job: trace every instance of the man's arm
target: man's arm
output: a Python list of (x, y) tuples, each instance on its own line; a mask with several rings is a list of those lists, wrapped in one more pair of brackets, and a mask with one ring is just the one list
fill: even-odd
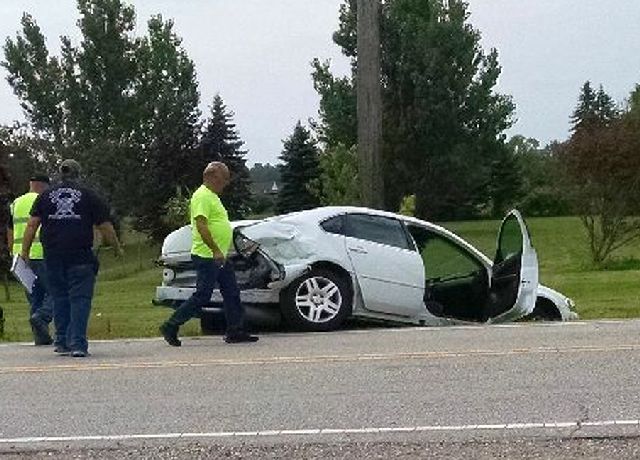
[(225, 257), (224, 255), (215, 242), (211, 234), (207, 225), (207, 219), (203, 216), (195, 216), (196, 227), (202, 238), (205, 244), (212, 250), (214, 259), (220, 261), (224, 263)]
[(31, 247), (38, 229), (41, 223), (41, 219), (39, 217), (31, 216), (29, 220), (23, 237), (21, 257), (26, 261), (30, 260), (29, 259), (29, 255)]
[(123, 249), (120, 243), (112, 223), (108, 220), (97, 226), (102, 236), (116, 252), (116, 256), (122, 256), (124, 253)]

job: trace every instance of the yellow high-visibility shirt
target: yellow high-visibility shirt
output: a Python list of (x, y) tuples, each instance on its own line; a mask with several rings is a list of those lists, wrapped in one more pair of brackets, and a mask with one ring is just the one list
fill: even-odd
[(191, 253), (200, 257), (207, 258), (213, 258), (213, 252), (204, 242), (196, 226), (196, 217), (201, 216), (206, 218), (208, 228), (214, 241), (223, 254), (226, 256), (232, 243), (232, 229), (227, 212), (218, 195), (202, 184), (193, 194), (190, 203), (190, 217), (192, 228), (192, 246)]

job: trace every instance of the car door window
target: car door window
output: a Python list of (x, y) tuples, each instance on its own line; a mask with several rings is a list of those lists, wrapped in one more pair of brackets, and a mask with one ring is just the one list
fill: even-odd
[(402, 223), (395, 219), (378, 216), (372, 216), (361, 214), (352, 214), (347, 216), (346, 234), (351, 237), (404, 249), (411, 249), (410, 243)]
[(496, 257), (494, 263), (498, 264), (504, 261), (517, 257), (522, 253), (523, 247), (523, 242), (522, 231), (519, 222), (515, 216), (509, 216), (503, 223), (498, 244)]
[(483, 268), (481, 263), (464, 249), (446, 238), (422, 227), (416, 226), (409, 226), (408, 229), (415, 242), (419, 252), (422, 258), (425, 269), (425, 276), (427, 280), (446, 280), (462, 278), (474, 275)]

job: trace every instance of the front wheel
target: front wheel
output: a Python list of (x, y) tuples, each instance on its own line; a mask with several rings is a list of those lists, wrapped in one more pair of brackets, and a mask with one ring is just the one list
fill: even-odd
[(287, 323), (297, 329), (309, 331), (327, 331), (337, 329), (352, 312), (352, 293), (349, 281), (345, 277), (326, 269), (315, 269), (292, 282), (282, 293), (281, 301), (283, 317)]

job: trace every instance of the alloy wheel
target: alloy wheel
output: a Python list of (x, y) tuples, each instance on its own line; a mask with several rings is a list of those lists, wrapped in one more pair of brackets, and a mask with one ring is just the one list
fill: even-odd
[(319, 276), (315, 276), (306, 279), (299, 285), (296, 291), (295, 302), (296, 307), (301, 316), (311, 323), (324, 323), (330, 321), (339, 313), (343, 301), (340, 289), (333, 281), (327, 278)]

